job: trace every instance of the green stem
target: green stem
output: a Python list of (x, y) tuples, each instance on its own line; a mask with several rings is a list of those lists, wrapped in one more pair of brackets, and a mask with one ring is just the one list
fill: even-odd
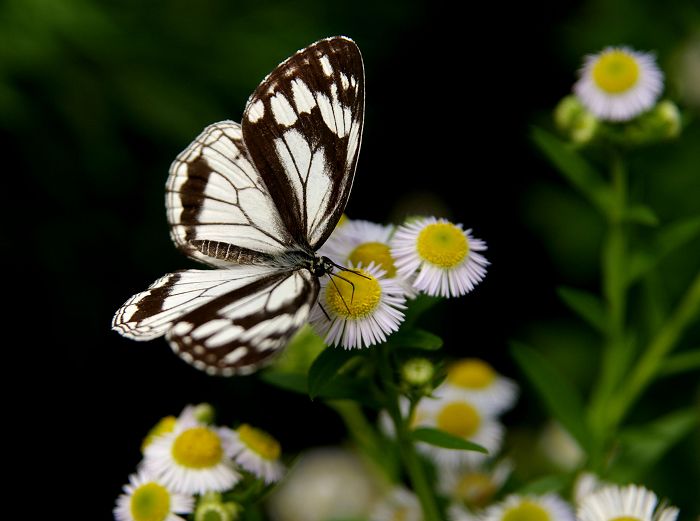
[(381, 443), (372, 426), (370, 425), (358, 404), (349, 400), (327, 401), (328, 406), (335, 410), (344, 422), (350, 434), (357, 445), (366, 456), (385, 473), (386, 477), (391, 481), (395, 481), (398, 475), (397, 462), (390, 452), (385, 451)]
[(599, 453), (609, 434), (607, 414), (607, 404), (626, 369), (629, 348), (626, 344), (625, 337), (626, 291), (625, 275), (626, 263), (626, 232), (623, 218), (627, 202), (627, 176), (621, 156), (616, 152), (612, 159), (611, 169), (613, 204), (608, 214), (608, 232), (603, 245), (601, 262), (602, 274), (602, 289), (607, 305), (607, 323), (605, 343), (602, 358), (599, 381), (594, 389), (589, 410), (589, 422), (596, 437)]
[(397, 440), (403, 465), (411, 482), (413, 489), (420, 501), (425, 521), (441, 521), (441, 517), (432, 487), (428, 481), (426, 471), (415, 450), (408, 423), (409, 415), (405, 420), (402, 416), (399, 405), (399, 396), (394, 379), (394, 372), (391, 365), (389, 346), (385, 344), (380, 344), (377, 349), (378, 355), (378, 366), (381, 379), (387, 398), (387, 408), (394, 425)]
[(674, 312), (659, 330), (634, 368), (626, 383), (610, 405), (610, 420), (612, 428), (617, 426), (622, 420), (628, 410), (658, 372), (666, 355), (673, 349), (685, 328), (700, 314), (700, 273), (698, 273), (690, 287)]

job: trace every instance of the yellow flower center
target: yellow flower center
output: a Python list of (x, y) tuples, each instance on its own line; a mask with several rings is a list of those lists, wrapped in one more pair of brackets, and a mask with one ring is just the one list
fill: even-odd
[(551, 517), (547, 511), (541, 506), (534, 502), (525, 500), (519, 504), (507, 510), (502, 517), (502, 521), (551, 521)]
[(205, 427), (195, 427), (183, 431), (175, 440), (172, 447), (172, 455), (176, 462), (183, 466), (196, 469), (208, 468), (216, 465), (221, 462), (223, 454), (223, 450), (219, 436), (211, 430)]
[(420, 233), (417, 240), (417, 250), (419, 255), (423, 260), (443, 268), (450, 268), (455, 266), (462, 262), (469, 252), (469, 245), (466, 237), (463, 231), (453, 224), (449, 223), (434, 223), (426, 226)]
[(639, 518), (630, 516), (619, 516), (621, 517), (616, 517), (610, 520), (611, 521), (642, 521)]
[(386, 271), (386, 277), (393, 278), (396, 274), (396, 270), (393, 259), (390, 254), (390, 250), (388, 245), (378, 242), (369, 242), (358, 245), (350, 254), (348, 260), (357, 265), (369, 266), (373, 261), (377, 266)]
[(624, 51), (618, 50), (614, 50), (605, 53), (600, 56), (592, 69), (592, 77), (597, 86), (609, 94), (618, 94), (627, 91), (637, 83), (640, 70), (639, 66), (635, 58)]
[[(369, 315), (379, 306), (381, 295), (381, 287), (377, 279), (364, 270), (358, 270), (362, 275), (349, 271), (343, 271), (339, 273), (339, 277), (333, 277), (335, 284), (329, 283), (326, 288), (326, 301), (331, 312), (346, 319), (360, 319)], [(342, 276), (345, 280), (338, 278)]]
[(466, 503), (471, 506), (481, 507), (486, 505), (496, 491), (496, 487), (488, 475), (477, 472), (466, 474), (459, 480), (456, 489), (457, 495)]
[(437, 424), (438, 428), (451, 434), (464, 438), (468, 438), (474, 435), (477, 431), (481, 422), (481, 418), (477, 410), (469, 404), (464, 402), (454, 402), (448, 404), (442, 408), (437, 416)]
[(247, 447), (264, 459), (271, 460), (275, 460), (279, 458), (281, 453), (281, 448), (279, 443), (274, 438), (264, 431), (254, 428), (247, 424), (242, 424), (237, 430), (240, 441), (244, 443)]
[(409, 509), (405, 507), (398, 507), (393, 513), (391, 520), (392, 521), (407, 521), (409, 518)]
[(170, 495), (166, 488), (156, 483), (151, 482), (140, 486), (136, 489), (132, 495), (130, 505), (131, 514), (135, 521), (164, 521), (168, 516), (170, 512)]
[(177, 420), (174, 416), (168, 416), (163, 418), (149, 431), (147, 435), (144, 439), (141, 446), (141, 451), (144, 452), (147, 446), (157, 437), (171, 432), (174, 430)]
[(449, 368), (447, 378), (448, 382), (453, 385), (459, 387), (473, 389), (481, 389), (489, 387), (496, 378), (496, 374), (490, 365), (481, 360), (475, 359), (465, 359), (455, 363)]

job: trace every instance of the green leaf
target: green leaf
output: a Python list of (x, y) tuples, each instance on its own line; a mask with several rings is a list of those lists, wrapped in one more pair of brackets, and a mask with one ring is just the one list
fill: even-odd
[(569, 380), (565, 379), (557, 369), (551, 365), (541, 353), (519, 342), (511, 342), (511, 353), (520, 367), (545, 404), (549, 411), (586, 451), (591, 447), (591, 436), (584, 420), (585, 416), (582, 401), (577, 391), (571, 384)]
[(630, 482), (641, 479), (646, 471), (650, 469), (670, 448), (698, 426), (698, 412), (692, 408), (672, 412), (667, 415), (642, 426), (629, 427), (621, 432), (618, 438), (619, 448), (612, 467), (611, 477), (615, 480)]
[(631, 223), (641, 224), (649, 226), (658, 226), (659, 222), (658, 218), (651, 208), (641, 204), (633, 204), (624, 209), (623, 219)]
[(425, 294), (418, 294), (416, 298), (409, 301), (407, 305), (407, 309), (405, 313), (405, 317), (402, 328), (411, 328), (417, 319), (423, 314), (429, 310), (442, 300), (440, 297), (432, 297)]
[(357, 351), (348, 349), (328, 347), (316, 357), (309, 370), (308, 377), (308, 390), (310, 398), (312, 399), (318, 396), (319, 392), (338, 372), (350, 359), (358, 355)]
[(535, 126), (532, 131), (532, 138), (534, 142), (567, 181), (577, 189), (596, 207), (605, 215), (609, 214), (613, 205), (613, 200), (611, 192), (601, 175), (569, 145), (560, 140), (553, 135)]
[(308, 393), (307, 379), (306, 375), (298, 373), (284, 372), (270, 370), (261, 372), (261, 378), (264, 382), (282, 389), (304, 394)]
[(668, 358), (663, 364), (659, 372), (659, 377), (666, 377), (689, 371), (700, 370), (700, 349), (695, 349), (676, 354)]
[(560, 492), (568, 487), (571, 480), (571, 476), (564, 474), (552, 474), (537, 479), (526, 484), (518, 490), (518, 493), (523, 495), (530, 494), (541, 495), (550, 492)]
[(629, 285), (645, 275), (657, 265), (661, 260), (681, 247), (695, 239), (700, 233), (700, 216), (681, 220), (663, 227), (658, 234), (652, 248), (632, 254), (630, 260), (628, 269), (626, 271), (626, 283)]
[[(374, 409), (382, 409), (382, 403), (373, 392), (373, 388), (369, 380), (358, 378), (352, 378), (337, 374), (332, 380), (327, 382), (318, 392), (317, 397), (328, 400), (350, 399)], [(262, 371), (261, 379), (267, 383), (282, 389), (302, 394), (308, 394), (308, 385), (306, 375), (295, 373), (285, 373), (272, 370)]]
[(443, 343), (442, 338), (425, 330), (416, 328), (412, 329), (405, 329), (403, 328), (389, 337), (387, 342), (398, 347), (428, 350), (436, 350), (442, 347)]
[(597, 296), (584, 291), (565, 287), (560, 287), (557, 291), (559, 296), (569, 308), (575, 312), (596, 330), (602, 333), (606, 331), (606, 313), (603, 304)]
[(488, 450), (479, 445), (459, 437), (438, 429), (425, 427), (421, 427), (411, 431), (411, 436), (413, 440), (427, 443), (438, 447), (450, 449), (474, 451), (488, 454)]

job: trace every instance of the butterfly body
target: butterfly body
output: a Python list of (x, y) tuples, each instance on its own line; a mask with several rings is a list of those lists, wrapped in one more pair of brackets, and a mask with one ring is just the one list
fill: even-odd
[(171, 237), (177, 247), (192, 258), (217, 269), (209, 270), (185, 270), (167, 275), (127, 301), (116, 313), (111, 326), (122, 335), (139, 341), (165, 336), (171, 346), (184, 360), (207, 373), (226, 375), (251, 373), (267, 363), (306, 321), (319, 293), (319, 278), (335, 269), (332, 262), (316, 253), (336, 226), (348, 199), (359, 154), (364, 114), (364, 73), (359, 48), (348, 38), (334, 37), (314, 43), (290, 57), (265, 78), (248, 100), (241, 124), (227, 120), (209, 126), (174, 160), (166, 186), (166, 207)]

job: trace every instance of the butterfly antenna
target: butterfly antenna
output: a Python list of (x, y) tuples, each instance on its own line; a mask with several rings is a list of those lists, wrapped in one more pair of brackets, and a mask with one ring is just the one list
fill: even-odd
[(319, 301), (318, 304), (323, 313), (329, 322), (331, 321), (331, 318), (325, 309)]
[[(352, 295), (354, 297), (354, 284), (347, 279), (338, 275), (332, 273), (328, 273), (329, 277), (340, 297), (349, 314), (352, 314), (344, 298), (333, 277), (335, 276), (351, 284), (352, 288)], [(352, 297), (351, 298), (352, 303)]]
[(348, 271), (368, 280), (372, 278), (365, 275), (360, 271), (355, 269), (348, 268), (339, 264), (336, 263), (330, 259), (328, 259), (331, 265), (341, 270), (342, 271)]

